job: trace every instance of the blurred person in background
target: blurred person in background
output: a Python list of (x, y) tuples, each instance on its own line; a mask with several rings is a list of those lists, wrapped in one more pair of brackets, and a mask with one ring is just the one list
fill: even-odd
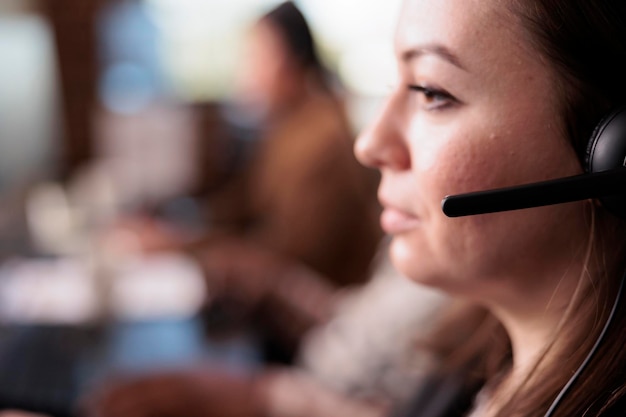
[(262, 321), (257, 328), (263, 328), (271, 346), (270, 354), (282, 361), (289, 361), (304, 330), (317, 320), (317, 312), (300, 308), (303, 298), (311, 298), (319, 311), (326, 302), (321, 294), (331, 294), (333, 289), (364, 282), (382, 233), (377, 219), (378, 205), (375, 196), (376, 174), (358, 164), (352, 152), (354, 137), (340, 91), (318, 56), (310, 29), (300, 10), (291, 2), (284, 2), (260, 17), (251, 28), (237, 74), (234, 101), (239, 111), (255, 115), (260, 122), (258, 146), (241, 176), (218, 195), (209, 199), (212, 212), (226, 213), (229, 222), (214, 218), (208, 233), (190, 238), (174, 226), (154, 218), (122, 221), (121, 227), (133, 230), (143, 251), (174, 250), (188, 251), (202, 264), (214, 305), (229, 305), (228, 309), (249, 312), (249, 316)]

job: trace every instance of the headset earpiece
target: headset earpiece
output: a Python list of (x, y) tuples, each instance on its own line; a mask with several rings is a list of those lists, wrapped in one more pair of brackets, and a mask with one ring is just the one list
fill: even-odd
[(588, 144), (585, 160), (586, 164), (586, 171), (589, 173), (598, 172), (621, 168), (625, 166), (626, 154), (626, 107), (622, 107), (613, 111), (604, 117), (595, 127)]
[[(594, 173), (621, 169), (625, 169), (626, 165), (626, 107), (620, 107), (610, 113), (601, 120), (594, 130), (588, 144), (585, 159), (587, 173)], [(626, 194), (621, 194), (612, 196), (602, 197), (599, 198), (605, 208), (619, 217), (626, 218)]]

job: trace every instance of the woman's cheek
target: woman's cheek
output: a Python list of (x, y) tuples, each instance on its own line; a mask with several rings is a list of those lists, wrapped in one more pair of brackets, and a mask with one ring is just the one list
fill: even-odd
[(429, 191), (430, 203), (436, 206), (438, 211), (441, 212), (441, 202), (444, 197), (449, 195), (482, 190), (491, 187), (497, 177), (498, 170), (486, 156), (484, 150), (469, 144), (460, 144), (451, 141), (440, 145), (428, 147), (415, 158), (415, 175), (423, 180), (424, 187)]

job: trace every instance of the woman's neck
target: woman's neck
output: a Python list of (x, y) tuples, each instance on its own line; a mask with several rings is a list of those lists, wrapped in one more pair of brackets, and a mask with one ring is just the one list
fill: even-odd
[[(507, 378), (508, 385), (515, 387), (522, 383), (532, 374), (535, 369), (541, 369), (541, 361), (544, 356), (558, 355), (571, 341), (568, 335), (568, 341), (563, 338), (570, 333), (564, 329), (564, 319), (573, 307), (572, 302), (579, 288), (582, 276), (585, 272), (584, 260), (561, 269), (562, 273), (548, 273), (543, 279), (535, 280), (543, 284), (523, 290), (517, 288), (509, 300), (504, 298), (499, 303), (495, 302), (488, 306), (491, 311), (500, 321), (509, 335), (512, 347), (513, 361), (510, 373)], [(550, 362), (547, 356), (545, 364)]]

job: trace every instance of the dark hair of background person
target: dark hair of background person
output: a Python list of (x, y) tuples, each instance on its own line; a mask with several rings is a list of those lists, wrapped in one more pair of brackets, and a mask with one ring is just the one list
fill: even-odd
[[(554, 71), (566, 134), (584, 166), (587, 142), (600, 119), (613, 108), (626, 103), (626, 3), (622, 0), (510, 0), (509, 9), (518, 19), (527, 36), (526, 40), (543, 56)], [(576, 292), (552, 341), (566, 349), (544, 354), (534, 372), (500, 410), (499, 416), (543, 416), (559, 392), (589, 352), (606, 321), (614, 302), (620, 280), (626, 266), (626, 223), (591, 202), (588, 206), (589, 238), (586, 259), (589, 270), (602, 272), (594, 276), (585, 271), (580, 278)], [(622, 301), (602, 346), (557, 409), (555, 417), (623, 415), (626, 404), (626, 300)], [(480, 381), (495, 381), (511, 366), (511, 347), (505, 331), (493, 316), (482, 311), (471, 314), (466, 310), (456, 313), (433, 335), (431, 347), (438, 350), (447, 360), (447, 370), (470, 367), (472, 375)]]
[(306, 70), (311, 70), (313, 74), (323, 86), (328, 86), (329, 76), (329, 72), (320, 58), (310, 26), (300, 9), (291, 1), (286, 1), (273, 8), (262, 16), (259, 20), (268, 23), (279, 32), (290, 54), (294, 58), (294, 62)]

